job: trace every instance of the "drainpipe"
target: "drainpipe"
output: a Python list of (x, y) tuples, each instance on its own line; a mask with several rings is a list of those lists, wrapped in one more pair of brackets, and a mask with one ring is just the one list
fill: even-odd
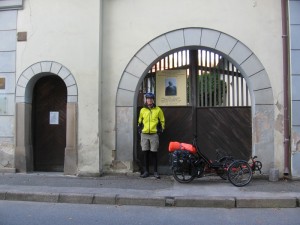
[(283, 75), (284, 107), (284, 176), (289, 176), (290, 161), (289, 157), (290, 135), (290, 131), (289, 127), (290, 123), (289, 118), (289, 79), (288, 58), (288, 38), (287, 25), (288, 21), (287, 14), (287, 0), (281, 0), (282, 18), (282, 34), (283, 56)]
[(98, 51), (99, 56), (98, 69), (99, 73), (98, 82), (98, 114), (99, 112), (98, 119), (99, 117), (98, 125), (98, 129), (99, 147), (100, 151), (99, 152), (99, 174), (102, 175), (103, 173), (103, 147), (102, 133), (103, 135), (102, 128), (103, 130), (102, 123), (102, 113), (103, 109), (102, 104), (102, 75), (103, 77), (102, 70), (103, 50), (103, 0), (100, 0), (99, 5), (99, 16), (98, 21), (99, 19), (99, 46)]

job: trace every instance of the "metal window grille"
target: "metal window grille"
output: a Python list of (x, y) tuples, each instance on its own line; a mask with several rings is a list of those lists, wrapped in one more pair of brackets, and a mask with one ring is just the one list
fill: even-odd
[[(213, 51), (205, 49), (198, 49), (197, 82), (196, 86), (197, 92), (197, 107), (216, 107), (220, 106), (224, 107), (245, 106), (251, 106), (251, 100), (247, 84), (241, 73), (233, 63), (225, 57)], [(190, 50), (182, 50), (170, 54), (156, 62), (149, 71), (147, 76), (145, 77), (140, 89), (140, 93), (155, 92), (155, 72), (163, 70), (167, 70), (186, 69), (187, 73), (187, 101), (189, 105), (191, 96), (190, 89)]]

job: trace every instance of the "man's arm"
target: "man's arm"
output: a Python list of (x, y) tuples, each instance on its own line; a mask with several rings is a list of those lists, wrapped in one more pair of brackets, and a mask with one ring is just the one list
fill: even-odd
[(141, 124), (143, 120), (142, 110), (141, 108), (139, 115), (138, 121), (138, 125), (140, 125)]
[(163, 131), (165, 128), (165, 119), (163, 111), (160, 109), (159, 114), (159, 119), (161, 123)]

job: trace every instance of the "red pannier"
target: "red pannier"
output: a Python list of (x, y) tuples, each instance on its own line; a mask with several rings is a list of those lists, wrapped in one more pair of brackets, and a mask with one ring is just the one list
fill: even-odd
[(176, 150), (184, 150), (188, 151), (193, 154), (195, 154), (197, 151), (195, 147), (191, 144), (176, 142), (172, 142), (172, 140), (169, 144), (169, 152), (174, 152)]

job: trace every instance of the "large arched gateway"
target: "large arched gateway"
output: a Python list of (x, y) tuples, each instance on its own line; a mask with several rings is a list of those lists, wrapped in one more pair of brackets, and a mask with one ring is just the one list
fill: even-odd
[(238, 40), (233, 37), (219, 31), (203, 28), (185, 28), (166, 33), (152, 40), (139, 50), (131, 60), (125, 69), (119, 84), (116, 99), (116, 122), (117, 134), (116, 143), (117, 155), (115, 159), (131, 170), (134, 160), (134, 152), (136, 147), (135, 132), (137, 108), (137, 102), (140, 86), (149, 71), (158, 60), (180, 49), (188, 49), (192, 51), (201, 48), (208, 49), (221, 54), (233, 63), (241, 73), (246, 81), (251, 98), (251, 111), (252, 135), (252, 154), (257, 154), (264, 163), (264, 171), (268, 171), (274, 164), (274, 103), (272, 90), (267, 73), (257, 57), (250, 49)]
[[(197, 136), (197, 144), (200, 150), (208, 157), (212, 160), (216, 158), (216, 149), (222, 149), (225, 154), (229, 154), (238, 159), (249, 160), (252, 154), (252, 132), (251, 109), (251, 99), (246, 80), (234, 63), (218, 52), (205, 48), (187, 48), (179, 49), (158, 60), (145, 77), (139, 89), (139, 96), (137, 100), (137, 108), (136, 115), (138, 115), (141, 108), (144, 104), (144, 96), (146, 92), (151, 92), (155, 93), (156, 99), (156, 104), (162, 108), (166, 118), (165, 131), (160, 137), (160, 143), (159, 160), (160, 172), (164, 173), (169, 171), (168, 149), (169, 141), (192, 142), (194, 137)], [(143, 159), (140, 143), (140, 135), (137, 135), (134, 158), (134, 162), (141, 168), (140, 163)]]

